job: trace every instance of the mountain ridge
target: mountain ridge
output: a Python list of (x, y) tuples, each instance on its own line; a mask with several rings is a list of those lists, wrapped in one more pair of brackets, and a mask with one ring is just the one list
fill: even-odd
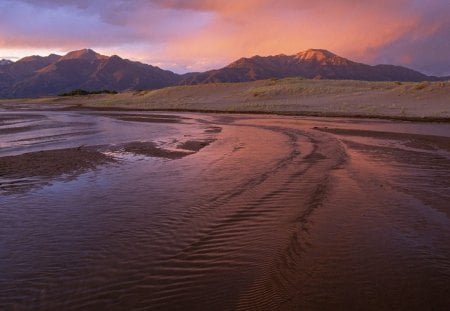
[(0, 66), (7, 65), (13, 63), (11, 60), (5, 59), (0, 59)]
[(431, 81), (440, 80), (440, 77), (428, 76), (419, 72), (405, 67), (392, 65), (369, 65), (352, 61), (337, 55), (329, 51), (321, 49), (311, 49), (292, 55), (287, 55), (281, 54), (267, 57), (255, 56), (248, 58), (242, 58), (222, 68), (208, 71), (190, 76), (182, 80), (180, 84), (196, 84), (226, 82), (240, 82), (274, 78), (298, 77), (299, 76), (312, 79), (324, 79), (382, 81), (409, 81), (413, 82), (430, 80)]
[(435, 81), (448, 79), (448, 77), (440, 77), (428, 76), (414, 70), (405, 67), (392, 65), (369, 65), (352, 61), (323, 49), (310, 49), (293, 55), (255, 56), (248, 58), (243, 57), (224, 67), (203, 72), (194, 72), (181, 75), (158, 67), (122, 58), (116, 55), (108, 56), (102, 55), (91, 49), (81, 49), (62, 55), (51, 54), (47, 56), (30, 56), (22, 58), (15, 62), (4, 61), (0, 67), (0, 98), (13, 98), (55, 95), (71, 91), (75, 89), (83, 89), (90, 91), (106, 89), (119, 91), (162, 88), (167, 86), (200, 84), (211, 83), (242, 82), (274, 78), (301, 77), (312, 79), (318, 79), (384, 81)]
[(9, 98), (55, 95), (81, 88), (90, 91), (102, 89), (119, 90), (160, 88), (177, 84), (180, 78), (177, 74), (157, 67), (125, 59), (115, 55), (111, 56), (100, 55), (89, 48), (70, 52), (63, 56), (52, 54), (46, 57), (38, 56), (25, 57), (13, 63), (0, 67), (0, 97)]

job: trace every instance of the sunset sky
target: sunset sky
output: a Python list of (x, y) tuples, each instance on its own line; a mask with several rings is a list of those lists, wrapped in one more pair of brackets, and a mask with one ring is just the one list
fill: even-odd
[(0, 0), (0, 57), (14, 60), (27, 55), (47, 55), (51, 53), (63, 54), (69, 51), (88, 47), (106, 55), (115, 54), (178, 72), (197, 71), (221, 67), (242, 56), (285, 54), (292, 54), (311, 48), (323, 48), (350, 59), (371, 64), (388, 63), (406, 66), (432, 75), (450, 75), (450, 0), (379, 0), (375, 1), (343, 0), (228, 0), (54, 0)]

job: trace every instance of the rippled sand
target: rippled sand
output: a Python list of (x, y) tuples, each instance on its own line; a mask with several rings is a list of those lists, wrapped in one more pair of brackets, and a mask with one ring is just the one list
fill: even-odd
[[(3, 113), (0, 125), (0, 165), (6, 157), (19, 159), (24, 152), (74, 148), (93, 148), (112, 161), (102, 162), (48, 176), (40, 173), (11, 176), (11, 164), (0, 166), (0, 257), (0, 305), (7, 310), (400, 310), (447, 310), (450, 305), (450, 178), (450, 125), (369, 120), (237, 115), (180, 114), (176, 115), (139, 113), (9, 111), (10, 119)], [(27, 180), (25, 189), (11, 191), (11, 185), (21, 178)], [(178, 157), (166, 157), (164, 152), (184, 153)]]

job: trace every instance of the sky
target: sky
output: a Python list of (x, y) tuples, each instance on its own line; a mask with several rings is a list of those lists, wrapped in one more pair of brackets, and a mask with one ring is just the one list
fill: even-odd
[(85, 48), (91, 48), (104, 55), (116, 55), (154, 65), (180, 73), (220, 68), (241, 57), (262, 56), (282, 54), (292, 55), (311, 48), (326, 49), (343, 57), (370, 64), (388, 64), (403, 65), (430, 75), (450, 75), (450, 0), (239, 0), (20, 0), (0, 0), (0, 57), (13, 60), (30, 55), (64, 54), (70, 51)]

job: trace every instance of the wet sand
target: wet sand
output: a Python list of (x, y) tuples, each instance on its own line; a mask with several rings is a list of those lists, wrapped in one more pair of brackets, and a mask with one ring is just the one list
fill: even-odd
[[(0, 237), (3, 245), (0, 254), (0, 305), (12, 310), (285, 310), (446, 310), (450, 305), (450, 210), (447, 203), (450, 198), (450, 125), (359, 119), (284, 117), (280, 116), (185, 114), (158, 116), (123, 112), (109, 113), (81, 112), (40, 112), (52, 122), (28, 121), (37, 128), (27, 142), (40, 135), (45, 143), (36, 147), (48, 150), (39, 155), (58, 163), (58, 152), (69, 152), (73, 156), (79, 151), (69, 144), (87, 144), (82, 149), (93, 153), (78, 155), (88, 159), (102, 153), (102, 162), (92, 161), (74, 179), (59, 181), (18, 193), (0, 192)], [(18, 132), (0, 135), (2, 146), (0, 161), (9, 170), (29, 156), (20, 151), (29, 147), (16, 143)], [(74, 135), (69, 142), (45, 140), (55, 134), (53, 124), (63, 121), (71, 126), (65, 134), (85, 132), (82, 136)], [(165, 119), (181, 121), (164, 123)], [(0, 182), (8, 182), (8, 174)]]
[(31, 176), (42, 176), (53, 177), (79, 170), (89, 168), (93, 168), (98, 165), (104, 164), (113, 159), (97, 151), (93, 148), (86, 148), (81, 146), (76, 148), (43, 151), (23, 154), (15, 156), (10, 156), (0, 157), (0, 177), (9, 177), (20, 178)]

